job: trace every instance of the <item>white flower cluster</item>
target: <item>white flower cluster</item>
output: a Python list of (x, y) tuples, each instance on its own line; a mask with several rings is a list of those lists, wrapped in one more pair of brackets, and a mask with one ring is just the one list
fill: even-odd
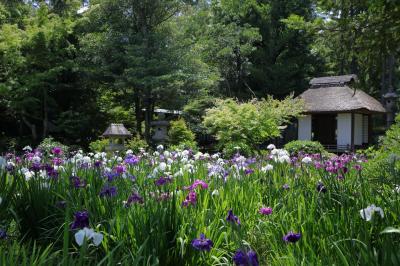
[(272, 159), (276, 162), (283, 163), (289, 163), (291, 162), (290, 157), (288, 151), (287, 151), (283, 149), (276, 149), (276, 148), (271, 150), (271, 155)]
[(93, 240), (92, 241), (95, 246), (99, 246), (101, 243), (103, 239), (103, 235), (100, 233), (95, 232), (93, 229), (90, 229), (85, 227), (77, 232), (76, 234), (75, 232), (75, 239), (76, 243), (81, 247), (85, 239), (89, 240)]
[(384, 213), (382, 209), (383, 208), (378, 207), (373, 204), (366, 208), (361, 210), (360, 211), (361, 218), (367, 221), (371, 221), (372, 218), (375, 212), (377, 212), (383, 219), (384, 217)]

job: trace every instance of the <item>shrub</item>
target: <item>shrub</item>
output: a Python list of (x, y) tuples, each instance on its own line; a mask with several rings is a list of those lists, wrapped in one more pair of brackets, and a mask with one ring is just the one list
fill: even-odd
[(64, 154), (68, 152), (69, 150), (68, 146), (64, 145), (61, 143), (55, 140), (51, 137), (47, 137), (49, 138), (42, 139), (44, 140), (39, 144), (37, 148), (38, 148), (43, 152), (47, 154), (50, 154), (52, 149), (55, 147), (58, 147), (62, 149), (62, 151)]
[(295, 99), (288, 97), (281, 101), (271, 98), (259, 100), (254, 99), (250, 102), (240, 103), (234, 99), (216, 100), (216, 106), (207, 110), (203, 123), (208, 129), (210, 133), (215, 135), (220, 148), (224, 149), (234, 143), (240, 143), (248, 147), (252, 152), (259, 151), (259, 145), (271, 138), (280, 136), (280, 131), (279, 126), (289, 123), (291, 119), (299, 116), (303, 109), (303, 104), (300, 99)]
[(130, 149), (135, 153), (139, 153), (139, 152), (141, 148), (146, 149), (148, 148), (148, 146), (147, 142), (138, 135), (136, 135), (136, 136), (132, 138), (127, 140), (125, 145), (126, 149)]
[(315, 141), (300, 140), (296, 140), (288, 143), (283, 147), (291, 154), (295, 154), (301, 152), (308, 153), (306, 154), (326, 153), (326, 152), (323, 146), (319, 142)]
[(95, 141), (94, 141), (89, 144), (89, 149), (93, 152), (101, 152), (105, 151), (106, 146), (109, 144), (109, 140), (107, 139), (99, 139)]
[(195, 141), (195, 136), (193, 132), (188, 128), (183, 118), (173, 121), (171, 121), (170, 126), (168, 133), (168, 140), (171, 145), (181, 146), (180, 145), (196, 146)]
[(396, 118), (395, 122), (387, 131), (384, 137), (382, 137), (380, 146), (378, 150), (374, 151), (369, 150), (366, 154), (370, 160), (367, 166), (364, 171), (366, 176), (371, 180), (375, 180), (388, 179), (388, 181), (393, 183), (393, 185), (398, 185), (398, 177), (400, 174), (400, 114)]
[(235, 154), (239, 153), (244, 156), (248, 156), (254, 153), (253, 152), (251, 148), (246, 143), (240, 142), (235, 142), (237, 143), (232, 142), (224, 146), (224, 147), (222, 151), (226, 159), (227, 158), (232, 158)]

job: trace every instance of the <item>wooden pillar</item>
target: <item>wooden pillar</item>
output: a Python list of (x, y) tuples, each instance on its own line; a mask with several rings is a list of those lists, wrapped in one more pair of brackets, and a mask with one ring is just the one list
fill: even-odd
[(355, 125), (355, 121), (354, 123), (355, 117), (354, 112), (351, 112), (351, 151), (354, 151), (354, 139)]
[(372, 115), (370, 114), (368, 114), (368, 144), (371, 144), (372, 142), (372, 127), (373, 129), (372, 124)]

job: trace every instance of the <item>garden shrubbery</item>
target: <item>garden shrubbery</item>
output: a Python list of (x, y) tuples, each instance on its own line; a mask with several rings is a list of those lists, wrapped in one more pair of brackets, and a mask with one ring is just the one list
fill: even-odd
[(209, 133), (214, 134), (218, 142), (218, 147), (231, 155), (233, 146), (241, 147), (244, 152), (248, 151), (252, 154), (260, 154), (260, 145), (270, 139), (280, 136), (281, 132), (279, 126), (289, 123), (291, 119), (295, 118), (301, 115), (304, 107), (302, 101), (296, 98), (288, 97), (281, 101), (271, 98), (259, 100), (255, 99), (242, 103), (232, 99), (217, 100), (214, 107), (207, 110), (202, 124), (208, 129)]
[(189, 149), (187, 148), (193, 149), (197, 149), (197, 145), (195, 140), (195, 136), (193, 132), (188, 128), (186, 123), (184, 119), (180, 118), (182, 119), (175, 120), (170, 122), (170, 126), (168, 132), (168, 142), (172, 149), (176, 148), (183, 149)]
[(323, 146), (319, 142), (315, 141), (300, 140), (297, 140), (289, 142), (283, 147), (291, 154), (297, 154), (300, 152), (308, 154), (321, 154), (326, 153), (326, 151)]

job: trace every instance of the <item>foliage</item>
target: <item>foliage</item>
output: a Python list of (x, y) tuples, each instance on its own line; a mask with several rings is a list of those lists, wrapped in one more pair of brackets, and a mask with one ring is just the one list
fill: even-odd
[(286, 143), (284, 147), (289, 153), (293, 154), (297, 154), (301, 152), (308, 154), (321, 154), (326, 152), (324, 148), (320, 143), (316, 141), (297, 140)]
[(367, 177), (374, 181), (384, 179), (392, 183), (393, 187), (398, 185), (398, 177), (400, 173), (400, 115), (397, 114), (396, 121), (387, 131), (385, 135), (382, 140), (381, 145), (378, 150), (370, 151), (369, 156), (370, 161), (365, 171)]
[(173, 145), (179, 145), (183, 143), (187, 145), (195, 145), (195, 136), (192, 131), (188, 128), (184, 119), (180, 118), (181, 119), (175, 120), (170, 122), (170, 126), (168, 132), (168, 142)]
[(65, 145), (64, 145), (58, 141), (54, 140), (55, 139), (51, 137), (47, 137), (49, 138), (46, 138), (36, 147), (46, 154), (51, 154), (51, 152), (54, 147), (58, 147), (61, 148), (61, 149), (64, 154), (68, 153), (69, 149), (69, 147)]
[(131, 150), (135, 153), (139, 153), (141, 149), (147, 149), (149, 146), (145, 140), (138, 135), (137, 135), (132, 138), (127, 140), (126, 141), (125, 146), (126, 148)]
[(89, 145), (89, 149), (93, 152), (104, 152), (106, 148), (106, 147), (109, 143), (109, 141), (110, 140), (102, 138), (104, 139), (99, 139), (95, 141), (92, 141)]
[(185, 120), (188, 124), (190, 128), (195, 134), (198, 137), (207, 133), (207, 131), (202, 122), (206, 110), (214, 106), (215, 101), (213, 97), (207, 96), (203, 96), (190, 100), (184, 107), (183, 112), (183, 116)]
[[(285, 265), (308, 264), (345, 265), (370, 264), (383, 265), (398, 264), (400, 260), (398, 253), (399, 238), (395, 236), (399, 221), (397, 211), (399, 203), (397, 193), (393, 193), (393, 184), (384, 178), (376, 180), (373, 186), (361, 168), (366, 168), (370, 162), (359, 162), (363, 158), (352, 155), (345, 155), (327, 160), (312, 155), (312, 163), (306, 163), (302, 156), (284, 159), (287, 155), (283, 150), (272, 150), (267, 162), (264, 157), (247, 158), (238, 155), (230, 160), (223, 160), (219, 156), (185, 151), (164, 152), (162, 157), (157, 154), (128, 155), (120, 161), (113, 155), (104, 159), (100, 153), (92, 156), (78, 152), (72, 158), (60, 157), (62, 163), (57, 168), (51, 165), (55, 158), (37, 155), (47, 170), (34, 170), (37, 158), (33, 161), (29, 153), (21, 157), (10, 155), (7, 160), (15, 166), (0, 173), (1, 219), (0, 230), (6, 230), (7, 238), (0, 238), (0, 259), (4, 264), (39, 265), (51, 264), (72, 265), (114, 264), (129, 265), (197, 265), (232, 264), (234, 255), (237, 249), (255, 250), (261, 265)], [(88, 211), (89, 217), (87, 226), (104, 236), (98, 247), (88, 242), (80, 247), (75, 240), (76, 230), (72, 229), (76, 211)], [(191, 242), (202, 233), (214, 243), (209, 252), (194, 249)], [(370, 221), (365, 221), (359, 213), (371, 203), (382, 209), (383, 214), (375, 213)], [(302, 234), (297, 243), (285, 243), (283, 237), (290, 231)], [(263, 215), (261, 207), (271, 207), (272, 212)], [(115, 187), (114, 193), (106, 194), (104, 188)], [(196, 197), (188, 203), (188, 192), (195, 193)], [(227, 219), (229, 210), (233, 211), (231, 219)], [(106, 174), (107, 178), (99, 178), (99, 173)], [(170, 171), (179, 174), (169, 177)], [(303, 162), (293, 164), (294, 159)]]
[(271, 98), (260, 100), (253, 99), (252, 101), (241, 103), (232, 99), (221, 100), (217, 100), (215, 107), (207, 110), (203, 123), (209, 130), (209, 132), (215, 135), (221, 148), (224, 148), (232, 143), (238, 144), (240, 146), (244, 146), (247, 151), (249, 147), (252, 153), (260, 150), (258, 146), (269, 139), (280, 136), (279, 126), (289, 123), (290, 119), (299, 116), (303, 109), (303, 104), (300, 100), (289, 97), (281, 101)]

